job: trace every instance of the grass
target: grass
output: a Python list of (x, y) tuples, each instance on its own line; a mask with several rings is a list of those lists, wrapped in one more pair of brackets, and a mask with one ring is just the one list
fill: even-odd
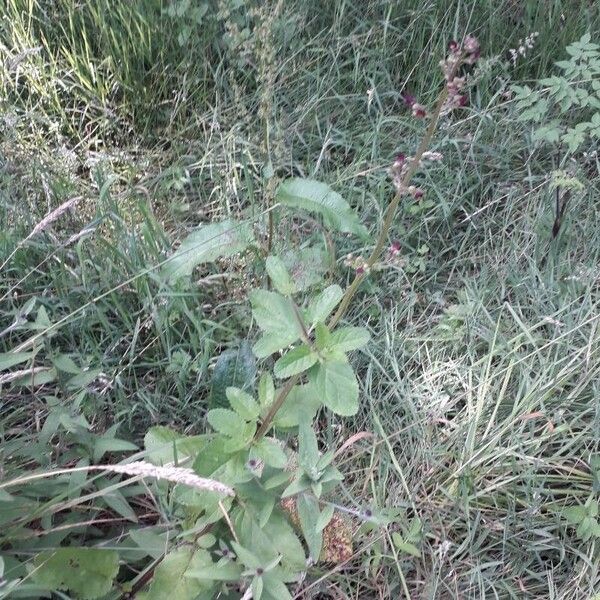
[[(419, 559), (396, 550), (387, 530), (362, 524), (352, 562), (339, 568), (317, 567), (297, 594), (309, 598), (489, 598), (590, 599), (600, 592), (598, 541), (583, 542), (559, 514), (565, 506), (582, 503), (600, 490), (592, 465), (600, 437), (598, 329), (600, 225), (594, 203), (600, 184), (598, 157), (581, 158), (576, 167), (586, 191), (574, 195), (558, 237), (552, 238), (554, 199), (546, 181), (563, 156), (536, 151), (503, 91), (507, 82), (526, 82), (550, 75), (565, 46), (586, 31), (600, 31), (600, 12), (594, 2), (549, 0), (358, 2), (286, 2), (273, 21), (279, 47), (273, 55), (264, 39), (239, 37), (244, 26), (257, 27), (269, 20), (270, 4), (254, 15), (244, 10), (206, 20), (181, 47), (176, 37), (189, 21), (164, 14), (165, 2), (8, 0), (0, 25), (0, 115), (0, 264), (16, 249), (0, 278), (0, 352), (8, 352), (59, 322), (32, 347), (41, 373), (0, 384), (1, 461), (5, 477), (27, 468), (74, 465), (95, 436), (118, 424), (118, 437), (138, 444), (149, 426), (161, 423), (192, 434), (203, 430), (211, 370), (218, 353), (245, 338), (250, 322), (245, 293), (263, 274), (235, 259), (200, 272), (188, 289), (159, 288), (155, 270), (179, 239), (201, 222), (232, 215), (258, 221), (272, 194), (260, 174), (269, 160), (279, 178), (298, 173), (328, 182), (359, 210), (362, 222), (374, 230), (392, 191), (385, 172), (394, 153), (413, 150), (421, 128), (404, 111), (399, 94), (406, 88), (431, 101), (439, 84), (438, 63), (450, 38), (474, 31), (485, 48), (468, 109), (442, 126), (435, 147), (446, 155), (442, 165), (421, 176), (430, 204), (401, 208), (393, 234), (402, 244), (401, 261), (369, 278), (345, 320), (370, 327), (374, 342), (354, 360), (361, 380), (361, 412), (351, 420), (323, 415), (320, 436), (331, 445), (361, 432), (374, 432), (346, 449), (339, 461), (346, 478), (339, 502), (352, 509), (397, 509), (406, 524), (418, 517), (422, 524)], [(45, 519), (39, 549), (61, 544), (52, 502), (33, 507), (34, 497), (21, 500)], [(45, 231), (17, 247), (49, 211), (75, 195), (83, 200)], [(74, 528), (80, 519), (120, 519), (116, 501), (109, 505), (98, 503), (69, 518)], [(533, 50), (513, 68), (506, 51), (532, 31), (540, 32)], [(157, 513), (164, 524), (178, 519), (166, 506), (136, 504), (133, 492), (127, 497), (138, 513)], [(283, 217), (275, 222), (284, 249), (302, 237)], [(118, 544), (118, 521), (107, 531), (90, 527), (87, 535)], [(30, 558), (18, 545), (2, 547), (7, 565)], [(337, 256), (369, 251), (341, 238)], [(336, 277), (351, 277), (339, 259)], [(0, 378), (22, 367), (0, 370)]]

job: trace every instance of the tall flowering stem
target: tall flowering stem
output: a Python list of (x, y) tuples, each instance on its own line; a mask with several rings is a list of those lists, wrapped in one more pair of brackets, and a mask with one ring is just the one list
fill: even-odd
[[(472, 36), (467, 36), (462, 47), (456, 42), (451, 42), (448, 57), (440, 63), (446, 84), (439, 95), (433, 111), (429, 116), (430, 122), (413, 158), (407, 159), (402, 154), (398, 157), (394, 166), (400, 168), (400, 176), (394, 180), (396, 192), (385, 211), (381, 228), (372, 252), (362, 268), (356, 270), (355, 278), (345, 291), (337, 310), (327, 325), (332, 330), (345, 314), (360, 285), (371, 269), (380, 258), (386, 248), (389, 232), (402, 197), (408, 193), (417, 198), (422, 195), (422, 190), (408, 185), (424, 160), (436, 154), (428, 151), (441, 115), (465, 105), (466, 97), (461, 93), (466, 79), (455, 77), (462, 64), (474, 64), (479, 57), (480, 49), (478, 41)], [(255, 435), (255, 439), (260, 439), (269, 431), (274, 418), (295, 385), (299, 382), (301, 375), (295, 375), (286, 382)], [(416, 102), (412, 95), (406, 94), (404, 98), (405, 104), (411, 108), (414, 116), (422, 118), (426, 115), (424, 107)], [(415, 106), (419, 108), (415, 115)]]
[[(412, 178), (419, 167), (424, 154), (427, 150), (437, 127), (440, 115), (448, 97), (448, 92), (445, 86), (438, 99), (426, 132), (420, 143), (415, 155), (404, 175), (393, 198), (385, 211), (381, 228), (374, 248), (367, 260), (367, 265), (370, 269), (381, 256), (386, 246), (389, 232), (396, 212), (403, 195), (402, 190), (407, 189)], [(336, 312), (327, 324), (330, 329), (334, 327), (344, 315), (359, 286), (366, 276), (368, 269), (357, 274), (351, 284), (346, 290)]]

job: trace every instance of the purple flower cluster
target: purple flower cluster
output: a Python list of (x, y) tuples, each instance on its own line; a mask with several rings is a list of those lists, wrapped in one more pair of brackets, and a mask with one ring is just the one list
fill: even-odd
[(470, 65), (474, 64), (480, 56), (480, 44), (474, 36), (470, 35), (465, 38), (462, 46), (454, 40), (449, 43), (449, 55), (439, 63), (446, 81), (448, 97), (441, 112), (447, 112), (453, 109), (463, 107), (467, 104), (468, 98), (464, 91), (466, 81), (466, 77), (458, 77), (456, 74), (461, 65), (466, 64)]
[[(460, 77), (456, 75), (461, 65), (474, 65), (480, 56), (480, 45), (476, 37), (468, 34), (461, 45), (453, 39), (449, 45), (449, 52), (446, 58), (439, 63), (446, 81), (448, 96), (442, 110), (443, 114), (453, 109), (464, 107), (469, 100), (465, 93), (466, 77)], [(406, 91), (401, 96), (405, 106), (411, 110), (413, 117), (421, 119), (428, 116), (427, 107), (418, 102), (416, 96)]]
[[(439, 63), (445, 79), (446, 91), (446, 98), (440, 112), (446, 113), (454, 109), (463, 107), (467, 104), (468, 100), (465, 90), (467, 80), (465, 75), (459, 77), (458, 72), (462, 65), (474, 65), (478, 59), (481, 51), (479, 42), (473, 35), (467, 35), (461, 45), (455, 39), (450, 42), (448, 55)], [(395, 187), (400, 195), (407, 195), (418, 201), (425, 195), (424, 190), (414, 185), (408, 185), (407, 173), (413, 167), (414, 157), (408, 157), (403, 153), (398, 153), (390, 169), (390, 173)], [(414, 117), (419, 118), (424, 118), (428, 116), (427, 108), (418, 102), (415, 96), (408, 92), (404, 92), (401, 96), (405, 106), (411, 110)], [(424, 152), (416, 166), (419, 169), (425, 162), (442, 160), (442, 154), (435, 152)]]

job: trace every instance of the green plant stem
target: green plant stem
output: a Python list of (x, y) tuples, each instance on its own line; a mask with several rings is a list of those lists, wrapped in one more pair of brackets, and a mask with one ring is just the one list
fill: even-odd
[[(346, 312), (350, 303), (361, 283), (367, 275), (368, 271), (377, 261), (383, 252), (394, 217), (402, 197), (398, 190), (385, 211), (382, 226), (374, 248), (367, 261), (367, 271), (356, 275), (350, 286), (346, 290), (336, 312), (329, 322), (328, 327), (333, 329)], [(426, 132), (419, 145), (409, 168), (402, 181), (402, 186), (407, 187), (418, 168), (423, 155), (429, 146), (436, 130), (442, 108), (447, 96), (447, 91), (445, 87), (439, 97)]]
[(283, 404), (289, 394), (300, 378), (300, 374), (298, 374), (289, 379), (285, 384), (275, 401), (271, 406), (268, 413), (258, 429), (254, 438), (256, 441), (261, 439), (269, 430), (275, 416)]
[[(418, 147), (414, 157), (402, 181), (402, 187), (407, 187), (420, 165), (421, 158), (430, 144), (436, 129), (444, 103), (447, 97), (447, 90), (445, 86), (438, 98), (436, 105), (431, 117), (427, 130)], [(401, 192), (397, 192), (385, 210), (382, 226), (374, 248), (367, 261), (367, 270), (373, 266), (380, 257), (384, 249), (393, 220), (402, 197)], [(286, 382), (255, 435), (255, 440), (259, 440), (269, 431), (274, 418), (292, 389), (300, 379), (300, 375), (296, 375)], [(336, 312), (329, 322), (328, 327), (332, 330), (345, 314), (362, 281), (366, 277), (366, 273), (356, 274), (351, 284), (346, 289)]]

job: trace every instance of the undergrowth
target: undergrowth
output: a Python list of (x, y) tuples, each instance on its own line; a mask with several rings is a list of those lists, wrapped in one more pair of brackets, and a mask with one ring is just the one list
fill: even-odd
[[(597, 122), (597, 107), (581, 100), (565, 108), (554, 102), (565, 86), (597, 92), (597, 68), (583, 82), (554, 64), (576, 59), (565, 49), (589, 33), (588, 43), (599, 43), (600, 14), (595, 2), (550, 0), (359, 2), (123, 1), (7, 0), (0, 21), (0, 454), (0, 597), (81, 597), (82, 580), (90, 597), (203, 597), (181, 574), (206, 553), (226, 563), (227, 522), (216, 537), (179, 502), (189, 488), (90, 467), (121, 467), (128, 461), (177, 464), (211, 430), (208, 409), (227, 405), (227, 384), (257, 393), (256, 360), (248, 349), (260, 338), (247, 301), (251, 290), (269, 284), (264, 255), (280, 256), (296, 286), (349, 287), (358, 270), (361, 283), (340, 324), (368, 329), (370, 342), (350, 358), (358, 383), (358, 410), (351, 418), (319, 409), (314, 427), (320, 451), (337, 450), (333, 464), (345, 478), (327, 500), (344, 523), (346, 555), (318, 561), (309, 539), (305, 551), (313, 560), (289, 589), (296, 598), (594, 598), (600, 593), (598, 512), (600, 415), (598, 343), (600, 224), (596, 205), (600, 182), (596, 137), (561, 138), (568, 127)], [(431, 148), (444, 158), (417, 173), (412, 184), (425, 193), (404, 197), (393, 220), (382, 261), (364, 270), (394, 188), (389, 171), (399, 155), (413, 155), (426, 125), (413, 117), (414, 101), (430, 109), (439, 90), (439, 63), (452, 39), (462, 40), (470, 31), (479, 37), (483, 55), (469, 73), (466, 105), (443, 118)], [(347, 200), (370, 235), (361, 238), (323, 228), (322, 216), (282, 211), (280, 186), (291, 177), (319, 180)], [(255, 248), (200, 263), (187, 273), (188, 284), (165, 282), (164, 272), (190, 235), (223, 221), (245, 224), (261, 242)], [(97, 571), (71, 569), (63, 582), (45, 578), (58, 549), (80, 546), (103, 552), (89, 555)], [(531, 113), (524, 89), (536, 90), (537, 111)], [(298, 451), (296, 430), (286, 433), (287, 450)], [(560, 132), (553, 138), (550, 123), (558, 114)], [(232, 586), (218, 597), (242, 597)], [(101, 562), (114, 551), (119, 562)]]

